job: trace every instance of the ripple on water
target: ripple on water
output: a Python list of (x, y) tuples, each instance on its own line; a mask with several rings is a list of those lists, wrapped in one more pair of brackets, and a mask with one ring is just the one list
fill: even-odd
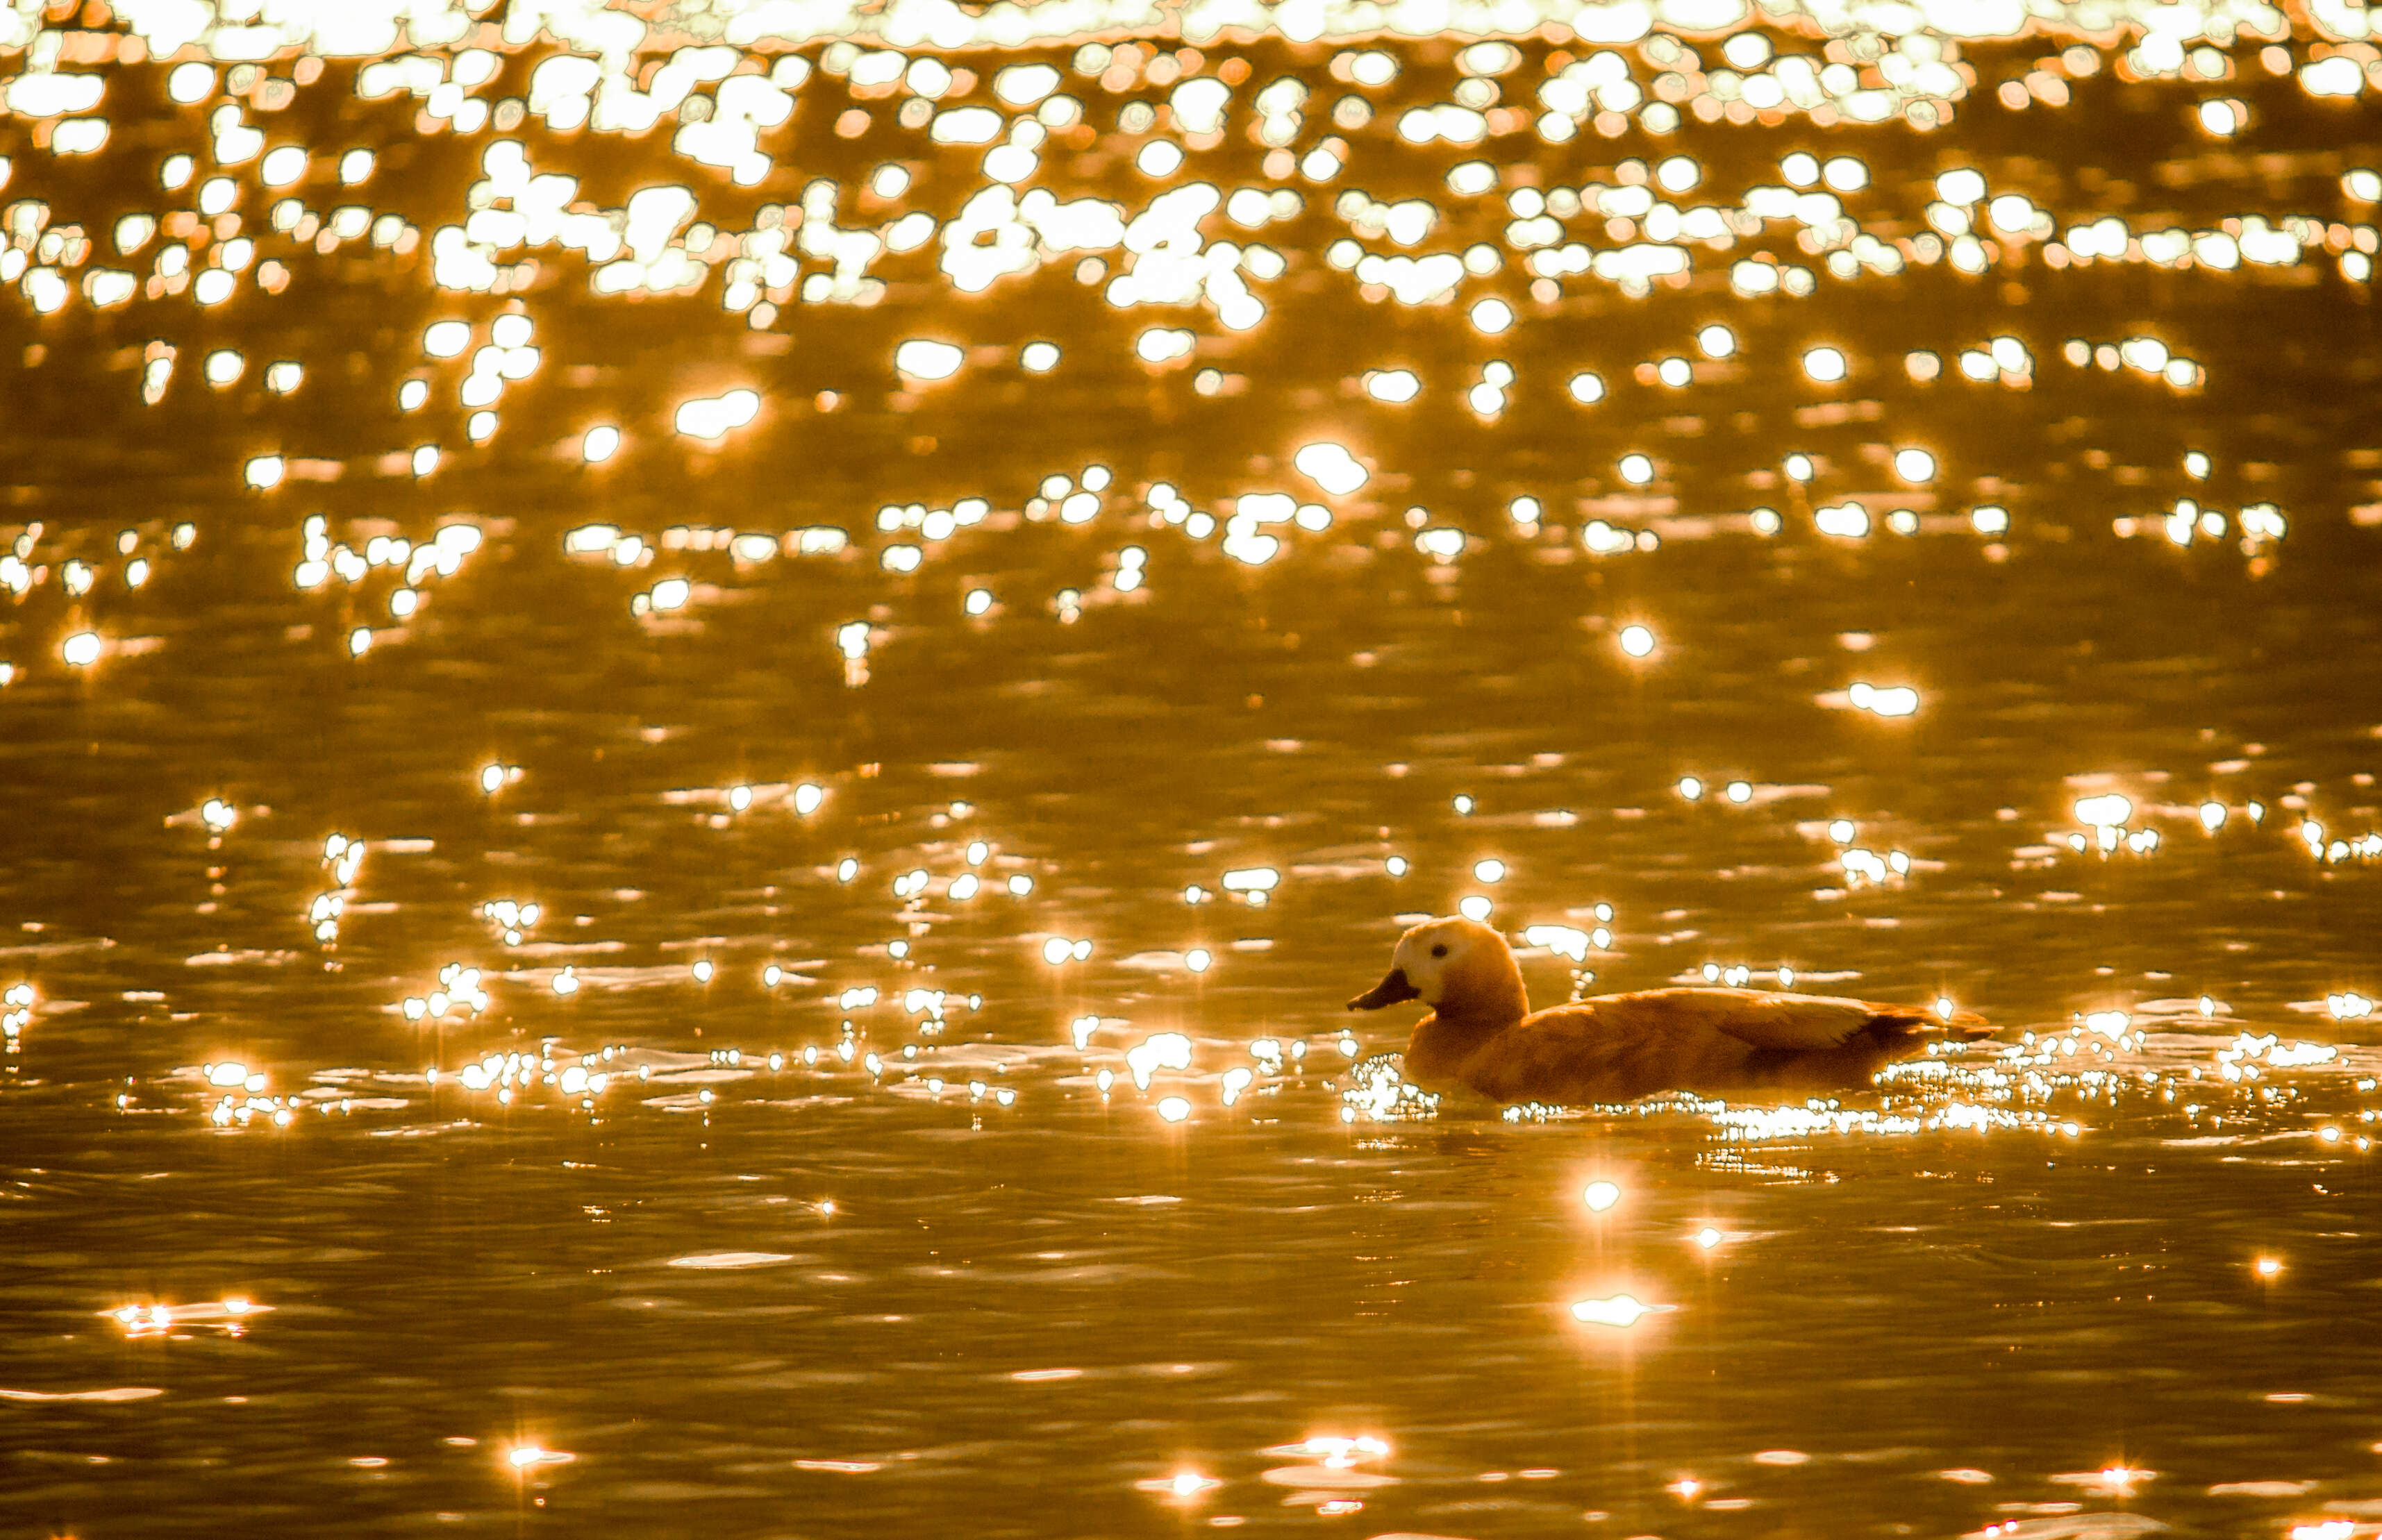
[[(399, 35), (350, 7), (95, 6), (0, 32), (21, 141), (0, 164), (0, 284), (22, 305), (0, 553), (0, 706), (13, 813), (0, 889), (0, 1092), (16, 1173), (18, 1391), (57, 1525), (206, 1525), (297, 1504), (373, 1524), (706, 1506), (717, 1525), (916, 1528), (966, 1479), (973, 1525), (1036, 1534), (1057, 1500), (1101, 1533), (1293, 1504), (1393, 1536), (1459, 1513), (1649, 1533), (1761, 1504), (2014, 1540), (2213, 1528), (2364, 1476), (2356, 1361), (2337, 1349), (2376, 1118), (2376, 652), (2364, 593), (2382, 514), (2356, 376), (2382, 206), (2363, 13), (2044, 8), (2023, 41), (1976, 6), (1676, 30), (1675, 16), (1436, 18), (1405, 42), (1332, 6), (1148, 20), (1094, 6), (951, 8), (916, 44), (897, 15), (549, 6), (543, 34), (434, 2)], [(1540, 1002), (1675, 982), (1813, 991), (1845, 981), (2009, 1025), (1835, 1099), (1517, 1109), (1502, 1122), (1406, 1081), (1403, 1021), (1345, 1018), (1399, 918), (1460, 909), (1517, 935)], [(375, 1412), (447, 1442), (356, 1454), (340, 1387), (371, 1384)], [(200, 1503), (152, 1454), (224, 1442)]]

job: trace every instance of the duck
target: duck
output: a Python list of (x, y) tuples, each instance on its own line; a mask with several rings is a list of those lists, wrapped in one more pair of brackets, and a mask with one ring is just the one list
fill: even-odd
[(1350, 1010), (1376, 1010), (1418, 998), (1431, 1009), (1416, 1026), (1404, 1054), (1405, 1077), (1427, 1092), (1471, 1091), (1504, 1104), (1620, 1104), (1662, 1092), (1686, 1092), (1711, 1098), (1784, 1092), (1808, 1094), (1863, 1087), (1887, 1064), (1925, 1052), (1931, 1044), (1989, 1036), (1989, 1023), (1972, 1012), (1883, 1004), (1860, 999), (1721, 987), (1673, 987), (1602, 996), (1532, 1012), (1514, 952), (1496, 930), (1465, 917), (1430, 920), (1403, 933), (1382, 982), (1347, 1003)]

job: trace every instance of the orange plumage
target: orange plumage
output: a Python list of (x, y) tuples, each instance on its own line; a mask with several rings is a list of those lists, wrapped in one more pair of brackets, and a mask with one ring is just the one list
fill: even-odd
[(1982, 1018), (1964, 1011), (1943, 1020), (1934, 1011), (1847, 998), (1722, 988), (1670, 988), (1606, 996), (1531, 1013), (1518, 967), (1504, 938), (1485, 925), (1453, 917), (1416, 926), (1400, 938), (1389, 977), (1349, 1008), (1372, 1009), (1418, 996), (1434, 1008), (1415, 1028), (1405, 1055), (1406, 1077), (1428, 1091), (1469, 1088), (1501, 1102), (1615, 1103), (1673, 1089), (1718, 1097), (1769, 1091), (1809, 1094), (1866, 1085), (1878, 1070), (1939, 1039), (1981, 1037), (1991, 1031)]

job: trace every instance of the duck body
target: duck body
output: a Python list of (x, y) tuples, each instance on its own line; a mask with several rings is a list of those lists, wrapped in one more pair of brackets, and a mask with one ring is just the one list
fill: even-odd
[(1863, 1084), (1888, 1063), (1919, 1051), (1934, 1033), (1922, 1013), (1852, 999), (1729, 989), (1681, 987), (1608, 996), (1538, 1011), (1484, 1033), (1478, 1023), (1435, 1011), (1418, 1024), (1405, 1055), (1408, 1077), (1428, 1091), (1467, 1087), (1501, 1102), (1622, 1102), (1669, 1090), (1717, 1096), (1754, 1090), (1823, 1091)]
[(1350, 1008), (1373, 1008), (1417, 997), (1435, 1008), (1416, 1027), (1404, 1057), (1406, 1077), (1430, 1092), (1467, 1089), (1504, 1103), (1615, 1103), (1670, 1090), (1717, 1097), (1768, 1092), (1810, 1094), (1864, 1086), (1885, 1065), (1923, 1051), (1931, 1041), (1978, 1037), (1990, 1031), (1981, 1018), (1848, 998), (1723, 988), (1679, 987), (1606, 996), (1530, 1013), (1518, 967), (1502, 936), (1468, 920), (1450, 919), (1417, 926), (1401, 938), (1390, 975)]

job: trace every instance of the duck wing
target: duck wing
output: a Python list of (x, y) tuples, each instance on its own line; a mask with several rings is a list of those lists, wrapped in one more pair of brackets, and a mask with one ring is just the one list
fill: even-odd
[(1945, 1024), (1926, 1011), (1848, 998), (1714, 988), (1684, 987), (1602, 996), (1541, 1011), (1482, 1043), (1463, 1060), (1458, 1079), (1499, 1101), (1578, 1104), (1627, 1101), (1661, 1091), (1684, 1090), (1709, 1095), (1860, 1087), (1885, 1064), (1939, 1035), (1976, 1036), (1991, 1031), (1982, 1019), (1962, 1013)]
[(1601, 998), (1593, 1002), (1600, 1018), (1646, 1033), (1691, 1036), (1713, 1032), (1761, 1051), (1821, 1052), (1841, 1047), (1872, 1027), (1906, 1033), (1926, 1024), (1925, 1013), (1848, 998), (1755, 991), (1693, 987), (1648, 991)]
[[(1497, 1100), (1572, 1104), (1628, 1101), (1661, 1091), (1735, 1083), (1744, 1079), (1757, 1051), (1749, 1044), (1710, 1029), (1694, 1011), (1698, 1002), (1652, 1000), (1645, 996), (1617, 996), (1542, 1010), (1482, 1045), (1465, 1064), (1465, 1081)], [(1651, 992), (1692, 996), (1703, 991)]]

